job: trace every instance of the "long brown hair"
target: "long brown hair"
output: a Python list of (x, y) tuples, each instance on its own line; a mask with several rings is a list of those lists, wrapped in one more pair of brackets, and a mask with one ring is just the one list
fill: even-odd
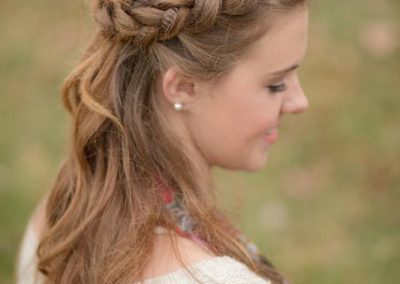
[(39, 262), (38, 269), (45, 275), (46, 283), (130, 283), (141, 278), (153, 248), (153, 227), (160, 224), (171, 228), (172, 222), (164, 210), (154, 177), (162, 176), (175, 190), (198, 224), (197, 231), (211, 246), (216, 255), (228, 255), (242, 262), (261, 276), (270, 279), (275, 283), (283, 283), (283, 279), (273, 266), (263, 258), (257, 262), (251, 259), (237, 239), (228, 233), (227, 227), (232, 226), (216, 206), (212, 180), (209, 174), (201, 171), (169, 125), (156, 99), (155, 88), (161, 74), (171, 66), (176, 66), (191, 77), (201, 80), (216, 80), (228, 72), (236, 61), (273, 23), (273, 18), (303, 4), (306, 0), (152, 0), (90, 0), (92, 12), (99, 26), (78, 65), (65, 80), (62, 91), (64, 105), (71, 115), (73, 124), (69, 154), (62, 167), (47, 200), (45, 229), (42, 233), (38, 250)]

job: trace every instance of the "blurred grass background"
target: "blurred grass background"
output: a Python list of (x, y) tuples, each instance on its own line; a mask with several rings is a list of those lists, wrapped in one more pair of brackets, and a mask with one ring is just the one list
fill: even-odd
[[(310, 100), (310, 108), (304, 115), (287, 117), (283, 120), (280, 139), (271, 152), (267, 168), (257, 173), (214, 171), (220, 185), (224, 204), (231, 210), (237, 210), (241, 227), (293, 283), (397, 283), (400, 275), (400, 135), (400, 2), (395, 0), (334, 1), (326, 0), (312, 2), (309, 52), (300, 72), (305, 90)], [(69, 128), (67, 115), (60, 103), (59, 92), (62, 81), (75, 64), (94, 26), (84, 0), (60, 1), (39, 0), (22, 2), (6, 0), (0, 2), (0, 246), (0, 283), (13, 283), (14, 263), (20, 240), (29, 215), (40, 198), (51, 186), (65, 153)]]

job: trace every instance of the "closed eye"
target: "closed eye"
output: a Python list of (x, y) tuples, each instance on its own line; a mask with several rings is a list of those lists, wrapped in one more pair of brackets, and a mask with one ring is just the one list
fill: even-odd
[(271, 93), (278, 93), (286, 91), (287, 87), (285, 83), (281, 83), (283, 84), (271, 85), (268, 86), (268, 87)]

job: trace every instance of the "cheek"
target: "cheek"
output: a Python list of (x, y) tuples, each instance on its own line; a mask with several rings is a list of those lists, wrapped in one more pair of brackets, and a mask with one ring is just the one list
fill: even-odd
[(190, 132), (197, 147), (205, 158), (211, 163), (228, 167), (231, 165), (239, 165), (251, 157), (262, 151), (262, 137), (266, 130), (277, 120), (273, 118), (275, 112), (274, 109), (276, 104), (262, 92), (257, 93), (252, 90), (247, 89), (241, 93), (236, 92), (224, 93), (222, 97), (216, 97), (205, 104), (198, 111), (190, 120)]
[(251, 100), (239, 107), (235, 109), (232, 116), (231, 125), (234, 133), (245, 143), (249, 140), (252, 140), (260, 138), (276, 119), (275, 118), (277, 113), (275, 103), (268, 100), (268, 98), (260, 96), (255, 99)]
[(230, 159), (234, 153), (238, 154), (239, 149), (243, 148), (243, 140), (248, 135), (249, 127), (251, 126), (249, 114), (244, 107), (237, 104), (234, 100), (227, 97), (219, 97), (202, 106), (202, 109), (197, 112), (190, 120), (189, 130), (197, 147), (208, 161), (214, 164), (221, 164), (223, 160)]
[(214, 117), (214, 121), (208, 121), (211, 128), (209, 134), (213, 136), (208, 138), (213, 141), (213, 145), (219, 145), (219, 151), (228, 155), (239, 155), (247, 151), (251, 151), (252, 147), (260, 142), (263, 134), (270, 125), (268, 114), (268, 110), (265, 105), (255, 101), (243, 100), (238, 101), (237, 103), (231, 102), (226, 104), (223, 108), (219, 109), (212, 117)]

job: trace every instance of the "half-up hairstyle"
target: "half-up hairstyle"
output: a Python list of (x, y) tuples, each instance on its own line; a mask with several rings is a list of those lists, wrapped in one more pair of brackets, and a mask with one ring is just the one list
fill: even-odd
[(45, 227), (40, 237), (38, 270), (45, 276), (45, 283), (69, 283), (132, 283), (141, 279), (146, 265), (150, 260), (154, 237), (153, 230), (157, 224), (171, 229), (174, 223), (165, 211), (156, 182), (156, 177), (162, 176), (175, 191), (197, 223), (197, 232), (209, 244), (216, 255), (228, 255), (245, 264), (260, 276), (271, 280), (275, 283), (284, 283), (283, 278), (265, 258), (260, 256), (259, 261), (252, 259), (237, 239), (229, 231), (233, 226), (216, 206), (212, 178), (192, 161), (186, 147), (174, 133), (156, 99), (156, 83), (168, 68), (175, 65), (187, 75), (200, 80), (215, 80), (227, 73), (253, 42), (264, 34), (273, 23), (273, 19), (304, 4), (304, 0), (90, 0), (90, 6), (98, 28), (81, 58), (80, 62), (65, 80), (62, 89), (63, 104), (72, 116), (72, 129), (69, 153), (59, 172), (52, 190), (47, 198)]

